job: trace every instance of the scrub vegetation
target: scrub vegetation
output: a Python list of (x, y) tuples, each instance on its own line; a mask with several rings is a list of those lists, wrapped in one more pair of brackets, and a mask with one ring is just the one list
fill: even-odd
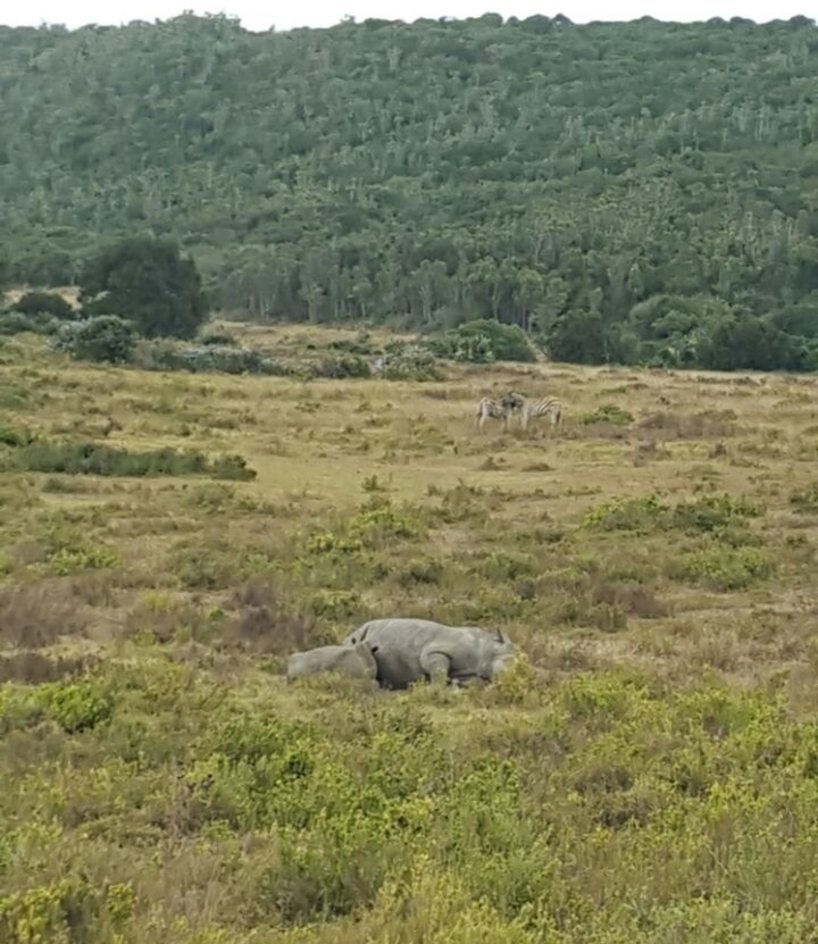
[[(813, 378), (517, 363), (438, 365), (438, 379), (202, 374), (80, 362), (35, 334), (0, 341), (0, 940), (13, 944), (360, 944), (720, 942), (727, 944), (804, 944), (818, 925), (818, 654), (815, 646), (818, 422)], [(523, 651), (512, 670), (486, 689), (374, 692), (350, 680), (317, 678), (288, 686), (281, 677), (287, 653), (335, 641), (364, 618), (400, 614), (503, 629)], [(283, 364), (353, 356), (360, 335), (342, 329), (222, 324), (212, 330), (224, 349), (238, 341)], [(476, 402), (510, 389), (563, 401), (563, 424), (474, 428)]]

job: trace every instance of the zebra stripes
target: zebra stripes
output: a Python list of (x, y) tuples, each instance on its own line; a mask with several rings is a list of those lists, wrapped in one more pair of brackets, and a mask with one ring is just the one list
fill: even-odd
[(548, 416), (550, 420), (550, 424), (552, 428), (560, 423), (562, 410), (561, 403), (556, 397), (545, 397), (535, 400), (525, 400), (521, 413), (521, 425), (522, 429), (526, 429), (530, 419), (542, 416)]
[(509, 418), (514, 411), (523, 409), (525, 400), (518, 394), (510, 392), (499, 401), (486, 397), (482, 398), (478, 404), (476, 415), (478, 427), (482, 430), (487, 419), (502, 419), (506, 428), (508, 428)]
[(482, 430), (487, 419), (502, 419), (507, 430), (510, 418), (513, 413), (519, 412), (521, 417), (521, 429), (526, 430), (530, 419), (542, 416), (548, 416), (552, 428), (558, 425), (561, 421), (562, 408), (561, 403), (556, 397), (546, 397), (529, 400), (514, 392), (510, 392), (500, 400), (496, 400), (486, 397), (480, 400), (477, 407), (476, 416), (478, 427)]

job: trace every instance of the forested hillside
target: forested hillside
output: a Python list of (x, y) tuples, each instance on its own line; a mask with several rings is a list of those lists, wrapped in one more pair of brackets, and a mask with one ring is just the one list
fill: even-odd
[(818, 331), (818, 30), (805, 18), (759, 26), (740, 20), (683, 26), (652, 21), (576, 26), (562, 18), (533, 17), (521, 22), (489, 14), (475, 20), (345, 23), (331, 29), (251, 34), (226, 17), (181, 17), (163, 24), (77, 30), (0, 28), (0, 247), (8, 282), (71, 283), (86, 255), (110, 238), (144, 232), (176, 238), (193, 256), (222, 307), (249, 308), (259, 317), (318, 321), (362, 318), (431, 327), (487, 315), (520, 324), (543, 338), (550, 353), (560, 359), (796, 368), (814, 366)]

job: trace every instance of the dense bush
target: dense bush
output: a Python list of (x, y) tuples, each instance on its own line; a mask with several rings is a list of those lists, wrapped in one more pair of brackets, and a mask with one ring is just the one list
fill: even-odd
[(58, 350), (67, 352), (76, 358), (98, 362), (125, 363), (131, 360), (137, 340), (135, 328), (131, 323), (115, 315), (100, 315), (83, 320), (67, 322), (60, 327), (54, 340), (54, 347)]
[(333, 379), (362, 378), (370, 377), (372, 372), (368, 362), (362, 357), (349, 354), (345, 355), (336, 355), (323, 358), (320, 362), (310, 365), (310, 374), (315, 377), (321, 377)]
[(202, 474), (221, 479), (253, 479), (256, 474), (241, 456), (227, 456), (210, 459), (202, 453), (194, 451), (178, 451), (168, 448), (151, 451), (130, 451), (97, 443), (38, 441), (14, 451), (14, 462), (17, 468), (24, 471), (47, 473), (80, 474), (107, 476), (178, 476)]
[(275, 376), (288, 374), (290, 370), (287, 366), (264, 356), (256, 350), (219, 344), (211, 344), (194, 347), (183, 345), (168, 339), (143, 340), (136, 343), (132, 359), (135, 366), (148, 370), (167, 371), (187, 371), (193, 373), (223, 372), (236, 375), (251, 374)]
[(673, 509), (652, 494), (624, 499), (615, 499), (590, 508), (583, 517), (583, 527), (614, 531), (618, 530), (643, 532), (669, 530), (679, 530), (694, 534), (732, 535), (741, 533), (749, 518), (755, 518), (763, 515), (763, 508), (757, 503), (744, 496), (733, 497), (727, 494), (710, 494), (694, 500), (680, 502)]
[(517, 326), (504, 324), (492, 319), (483, 319), (465, 323), (448, 332), (442, 337), (431, 342), (431, 348), (437, 355), (457, 361), (477, 363), (489, 363), (497, 361), (535, 362), (536, 357), (525, 332)]
[(32, 314), (28, 315), (12, 309), (4, 312), (0, 310), (0, 335), (11, 335), (28, 332), (45, 335), (54, 335), (64, 323), (49, 314)]
[(787, 334), (761, 318), (746, 317), (733, 319), (714, 326), (702, 346), (699, 362), (702, 366), (720, 370), (750, 369), (755, 370), (792, 370), (815, 369), (816, 358), (805, 339)]
[(379, 371), (380, 375), (389, 380), (409, 380), (418, 381), (435, 380), (441, 378), (441, 372), (434, 356), (431, 352), (419, 344), (399, 342), (392, 342), (386, 346), (384, 353), (380, 359)]
[(770, 576), (775, 571), (775, 563), (766, 549), (757, 547), (741, 547), (735, 548), (720, 542), (713, 541), (696, 550), (685, 553), (671, 569), (673, 575), (719, 591), (741, 590), (756, 581)]

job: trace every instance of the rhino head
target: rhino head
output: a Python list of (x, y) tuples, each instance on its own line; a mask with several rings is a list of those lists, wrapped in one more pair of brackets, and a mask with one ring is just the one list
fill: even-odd
[(516, 648), (514, 644), (504, 632), (497, 630), (494, 634), (493, 643), (490, 654), (490, 664), (488, 668), (488, 677), (491, 679), (495, 678), (510, 665), (513, 660), (516, 653)]
[(374, 653), (380, 648), (376, 645), (371, 645), (364, 641), (353, 642), (352, 648), (358, 653), (365, 662), (375, 665)]

